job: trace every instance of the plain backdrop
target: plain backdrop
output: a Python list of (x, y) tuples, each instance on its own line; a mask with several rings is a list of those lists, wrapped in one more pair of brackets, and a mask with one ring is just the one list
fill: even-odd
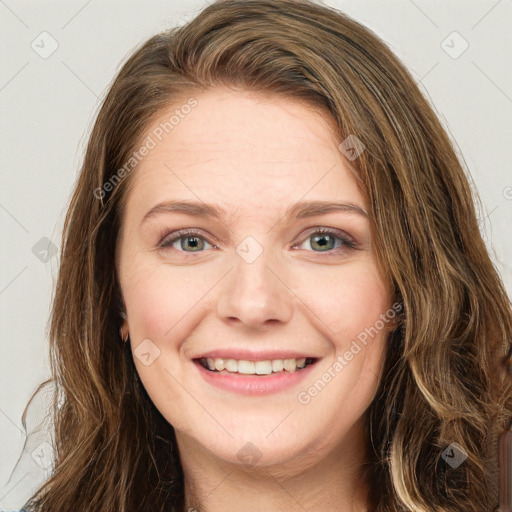
[[(0, 510), (17, 509), (46, 476), (52, 447), (37, 433), (28, 438), (21, 424), (21, 414), (32, 392), (49, 374), (46, 331), (51, 298), (58, 267), (58, 248), (63, 219), (83, 154), (85, 143), (102, 95), (131, 50), (153, 34), (192, 18), (207, 3), (203, 0), (129, 1), (84, 0), (46, 1), (0, 0), (0, 44), (2, 62), (0, 68), (0, 170), (0, 225), (2, 234), (0, 276), (0, 316), (1, 347), (0, 364)], [(326, 0), (326, 4), (342, 10), (377, 33), (405, 63), (435, 109), (466, 164), (483, 205), (479, 212), (481, 230), (508, 291), (512, 295), (512, 244), (510, 233), (512, 214), (512, 176), (510, 163), (512, 155), (512, 58), (512, 0)], [(24, 447), (24, 455), (15, 473), (11, 473)], [(29, 431), (37, 422), (37, 410), (30, 419)]]

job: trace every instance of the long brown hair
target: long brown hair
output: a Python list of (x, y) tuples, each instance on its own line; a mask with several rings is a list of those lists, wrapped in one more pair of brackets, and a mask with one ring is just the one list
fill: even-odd
[[(80, 175), (66, 215), (61, 246), (61, 265), (52, 305), (50, 333), (50, 364), (61, 403), (54, 406), (56, 457), (53, 475), (23, 507), (38, 512), (129, 512), (181, 510), (184, 504), (184, 482), (173, 429), (150, 401), (136, 371), (129, 346), (120, 341), (122, 300), (115, 270), (116, 239), (122, 221), (126, 196), (136, 169), (119, 172), (140, 145), (149, 125), (162, 110), (219, 85), (300, 99), (335, 118), (340, 143), (352, 134), (367, 148), (351, 163), (367, 202), (374, 248), (382, 276), (405, 309), (401, 325), (389, 335), (384, 372), (375, 399), (365, 415), (371, 458), (367, 467), (372, 489), (373, 510), (377, 512), (414, 511), (473, 512), (492, 511), (497, 505), (497, 438), (512, 413), (512, 387), (500, 365), (512, 340), (511, 304), (481, 236), (469, 181), (445, 131), (408, 71), (375, 34), (337, 10), (305, 0), (219, 0), (207, 6), (190, 22), (152, 37), (129, 57), (106, 94), (90, 136)], [(447, 464), (442, 452), (456, 442), (468, 456), (457, 468)]]

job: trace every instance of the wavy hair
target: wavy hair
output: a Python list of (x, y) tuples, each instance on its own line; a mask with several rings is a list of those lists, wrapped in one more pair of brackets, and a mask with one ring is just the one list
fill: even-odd
[[(371, 458), (366, 467), (372, 486), (371, 505), (374, 512), (478, 512), (494, 510), (497, 505), (498, 436), (512, 414), (512, 385), (501, 365), (512, 340), (512, 314), (510, 301), (481, 236), (475, 205), (478, 199), (447, 133), (407, 69), (374, 33), (338, 10), (307, 0), (221, 0), (211, 3), (187, 23), (155, 35), (135, 49), (122, 66), (105, 95), (91, 131), (77, 183), (67, 211), (62, 236), (59, 273), (52, 302), (49, 333), (51, 374), (57, 389), (54, 401), (55, 464), (52, 474), (23, 507), (34, 512), (130, 512), (182, 510), (184, 503), (184, 479), (173, 429), (150, 400), (138, 376), (129, 345), (120, 341), (122, 299), (115, 267), (116, 241), (136, 167), (106, 192), (105, 183), (112, 181), (140, 143), (158, 113), (188, 97), (219, 85), (300, 100), (334, 118), (340, 143), (350, 134), (363, 141), (366, 149), (350, 166), (367, 201), (373, 244), (381, 274), (403, 307), (402, 323), (387, 338), (385, 366), (376, 396), (364, 417)], [(460, 466), (450, 467), (442, 452), (455, 441), (468, 456)]]

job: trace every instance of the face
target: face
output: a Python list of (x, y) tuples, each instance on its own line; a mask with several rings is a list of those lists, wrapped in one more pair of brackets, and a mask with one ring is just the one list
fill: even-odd
[[(129, 332), (136, 368), (151, 400), (175, 429), (178, 440), (225, 461), (241, 464), (251, 458), (264, 465), (333, 452), (347, 442), (375, 395), (383, 363), (386, 333), (392, 328), (394, 312), (388, 291), (377, 271), (364, 199), (338, 146), (332, 118), (297, 101), (251, 93), (214, 89), (196, 96), (197, 105), (164, 136), (158, 130), (180, 105), (161, 113), (146, 134), (156, 143), (135, 169), (117, 249), (117, 269), (126, 309), (125, 331)], [(324, 207), (328, 203), (349, 205), (336, 208)]]

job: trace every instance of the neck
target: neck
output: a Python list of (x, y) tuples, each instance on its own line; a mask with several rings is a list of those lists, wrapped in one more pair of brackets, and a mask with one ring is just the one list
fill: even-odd
[(344, 438), (342, 443), (335, 447), (315, 446), (293, 456), (290, 460), (265, 466), (237, 464), (220, 459), (194, 440), (180, 432), (176, 433), (185, 480), (185, 512), (229, 512), (233, 511), (256, 512), (267, 509), (276, 512), (303, 512), (307, 510), (321, 510), (325, 512), (367, 512), (369, 486), (361, 468), (367, 460), (367, 445), (361, 421)]

